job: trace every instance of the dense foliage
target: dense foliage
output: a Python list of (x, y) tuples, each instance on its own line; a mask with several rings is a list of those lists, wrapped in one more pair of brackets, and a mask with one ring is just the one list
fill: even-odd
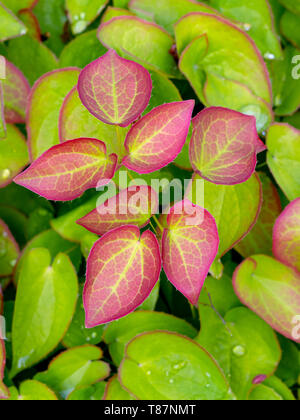
[(201, 3), (194, 0), (0, 0), (0, 399), (21, 400), (295, 400), (300, 398), (300, 0), (212, 0)]

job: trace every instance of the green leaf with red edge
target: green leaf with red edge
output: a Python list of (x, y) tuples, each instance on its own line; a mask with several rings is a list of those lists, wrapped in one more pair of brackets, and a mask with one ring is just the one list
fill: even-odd
[(5, 110), (4, 108), (5, 118), (6, 122), (15, 124), (20, 123), (25, 123), (26, 110), (28, 99), (30, 92), (30, 86), (27, 80), (24, 76), (20, 70), (7, 60), (6, 61), (6, 78), (3, 82), (4, 98), (4, 102)]
[(118, 136), (115, 127), (102, 122), (96, 118), (85, 108), (80, 99), (78, 94), (77, 87), (74, 87), (65, 99), (60, 112), (59, 123), (59, 133), (60, 141), (63, 142), (67, 140), (84, 137), (96, 138), (105, 141), (109, 153), (117, 153), (120, 162), (122, 158), (126, 153), (124, 145), (125, 138), (129, 128), (120, 128), (119, 132), (122, 142), (118, 142)]
[(100, 14), (107, 4), (109, 0), (66, 0), (66, 7), (73, 34), (78, 34), (84, 31)]
[(258, 175), (254, 174), (249, 180), (244, 183), (232, 186), (219, 185), (203, 180), (200, 176), (195, 174), (187, 192), (187, 197), (196, 204), (204, 207), (212, 214), (216, 221), (220, 239), (220, 244), (218, 254), (218, 259), (224, 255), (249, 233), (254, 226), (261, 211), (262, 199), (262, 187)]
[(280, 214), (282, 209), (279, 193), (272, 181), (265, 173), (258, 173), (262, 184), (263, 194), (263, 200), (261, 212), (256, 224), (250, 232), (235, 248), (244, 258), (246, 258), (256, 254), (272, 255), (272, 239), (274, 223)]
[(77, 221), (77, 223), (92, 232), (98, 235), (103, 235), (113, 229), (126, 225), (136, 225), (142, 228), (147, 225), (151, 216), (157, 212), (159, 203), (157, 194), (150, 186), (133, 186), (123, 190), (116, 196), (109, 199), (103, 204), (84, 217)]
[(0, 219), (0, 277), (5, 277), (10, 276), (13, 272), (15, 266), (20, 253), (19, 247), (6, 224)]
[(165, 331), (153, 331), (135, 337), (127, 346), (124, 359), (119, 370), (119, 378), (122, 384), (128, 391), (141, 400), (196, 400), (205, 401), (234, 399), (228, 383), (222, 371), (210, 354), (194, 341), (183, 336)]
[(294, 200), (300, 196), (300, 131), (288, 124), (282, 123), (276, 123), (270, 127), (267, 137), (267, 145), (268, 149), (267, 160), (268, 165), (276, 181), (290, 201)]
[(289, 204), (277, 220), (274, 227), (273, 238), (273, 253), (276, 259), (300, 272), (300, 197)]
[(181, 18), (189, 13), (193, 12), (218, 13), (208, 5), (194, 0), (173, 0), (131, 0), (129, 4), (129, 9), (139, 17), (151, 21), (153, 21), (165, 29), (172, 35), (174, 34), (174, 24)]
[(1, 42), (18, 37), (22, 36), (26, 34), (27, 30), (24, 24), (7, 8), (0, 2), (0, 19), (1, 23), (0, 30), (0, 42)]
[(146, 231), (141, 235), (138, 226), (128, 226), (115, 229), (102, 237), (94, 246), (87, 261), (87, 273), (83, 299), (86, 313), (86, 327), (91, 328), (120, 318), (130, 313), (140, 306), (149, 295), (157, 282), (161, 271), (161, 260), (159, 246), (156, 238), (152, 232)]
[(132, 395), (121, 386), (119, 379), (117, 375), (115, 375), (107, 382), (104, 395), (102, 400), (112, 401), (116, 400), (120, 401), (133, 400), (137, 400)]
[(244, 29), (255, 42), (262, 54), (267, 59), (282, 59), (282, 53), (280, 43), (280, 39), (275, 29), (273, 13), (268, 0), (211, 0), (210, 3), (212, 7), (214, 7), (227, 18), (239, 23), (242, 29)]
[(115, 49), (121, 56), (138, 62), (149, 69), (157, 71), (168, 77), (182, 78), (178, 70), (176, 62), (169, 52), (174, 44), (174, 39), (158, 25), (145, 21), (134, 16), (122, 16), (114, 18), (107, 22), (100, 25), (98, 32), (98, 37), (100, 41), (105, 47)]
[(214, 219), (208, 211), (198, 206), (194, 205), (187, 199), (182, 202), (177, 204), (171, 209), (167, 219), (168, 228), (164, 230), (162, 240), (162, 251), (163, 267), (170, 282), (194, 305), (198, 304), (199, 297), (205, 280), (212, 264), (217, 254), (219, 245), (219, 238), (216, 223)]
[(296, 326), (295, 323), (295, 317), (300, 311), (300, 274), (293, 269), (270, 257), (262, 255), (257, 255), (247, 259), (236, 269), (233, 278), (233, 284), (240, 301), (256, 313), (270, 325), (276, 331), (288, 338), (292, 340), (300, 343), (299, 336), (294, 334)]
[(119, 57), (114, 50), (109, 50), (106, 54), (84, 68), (80, 74), (78, 82), (78, 88), (79, 96), (83, 104), (90, 112), (93, 115), (101, 121), (107, 124), (118, 125), (125, 127), (137, 119), (149, 104), (152, 88), (152, 82), (149, 72), (140, 65), (134, 62)]
[[(1, 78), (0, 80), (0, 139), (4, 138), (6, 135), (6, 125), (4, 115), (4, 103), (3, 92), (3, 88)], [(2, 58), (0, 55), (0, 59)]]
[(186, 141), (188, 134), (195, 102), (191, 101), (177, 102), (159, 106), (143, 117), (132, 127), (126, 137), (125, 145), (128, 155), (124, 158), (122, 162), (125, 167), (138, 173), (142, 174), (154, 172), (170, 164), (180, 153)]
[(9, 397), (9, 391), (8, 389), (3, 382), (4, 372), (6, 362), (6, 358), (5, 345), (4, 340), (1, 339), (1, 336), (0, 339), (0, 400), (3, 399), (8, 399)]
[(25, 25), (27, 27), (28, 33), (31, 37), (35, 39), (39, 42), (42, 42), (42, 37), (41, 30), (38, 19), (32, 11), (33, 10), (27, 9), (22, 9), (18, 14), (19, 17)]
[(29, 168), (15, 178), (16, 183), (50, 200), (59, 201), (65, 201), (72, 200), (79, 197), (88, 189), (97, 187), (98, 183), (105, 186), (114, 175), (117, 163), (117, 156), (113, 154), (107, 157), (105, 144), (99, 140), (82, 138), (73, 140), (54, 146), (37, 159)]
[(274, 118), (272, 110), (272, 94), (271, 85), (267, 69), (262, 57), (252, 39), (244, 32), (231, 22), (219, 16), (202, 13), (191, 13), (180, 20), (175, 26), (177, 48), (180, 56), (179, 67), (191, 84), (202, 103), (208, 106), (217, 106), (226, 107), (247, 114), (256, 116), (257, 128), (260, 132), (266, 130)]
[(59, 354), (50, 364), (47, 371), (39, 373), (34, 378), (50, 387), (59, 395), (63, 398), (67, 398), (73, 390), (77, 389), (97, 383), (109, 376), (110, 372), (110, 368), (108, 364), (101, 360), (103, 353), (101, 349), (95, 346), (88, 345), (84, 346), (75, 347)]
[(65, 97), (76, 84), (79, 76), (79, 70), (74, 68), (68, 68), (66, 69), (56, 70), (46, 74), (37, 81), (32, 89), (29, 99), (27, 118), (27, 126), (29, 147), (31, 159), (34, 160), (51, 147), (59, 143), (59, 135), (58, 131), (59, 113)]
[(247, 181), (254, 172), (257, 162), (257, 154), (267, 149), (259, 138), (257, 132), (255, 118), (224, 108), (211, 107), (200, 112), (193, 120), (193, 133), (190, 145), (190, 157), (193, 168), (198, 173), (205, 179), (216, 184), (227, 185), (235, 185)]

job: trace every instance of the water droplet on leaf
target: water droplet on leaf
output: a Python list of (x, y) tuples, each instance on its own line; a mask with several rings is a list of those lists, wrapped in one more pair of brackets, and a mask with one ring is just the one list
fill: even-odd
[(234, 355), (238, 357), (242, 357), (246, 354), (246, 350), (244, 346), (239, 345), (235, 347), (234, 346), (233, 351)]

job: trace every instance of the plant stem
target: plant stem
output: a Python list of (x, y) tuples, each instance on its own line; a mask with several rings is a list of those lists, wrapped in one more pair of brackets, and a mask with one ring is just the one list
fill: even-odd
[(119, 126), (116, 125), (115, 127), (116, 127), (117, 140), (119, 152), (119, 158), (122, 159), (123, 151), (123, 145), (124, 147), (121, 135)]
[(162, 234), (164, 232), (164, 228), (161, 224), (158, 219), (154, 214), (153, 216), (152, 216), (156, 224), (159, 228)]

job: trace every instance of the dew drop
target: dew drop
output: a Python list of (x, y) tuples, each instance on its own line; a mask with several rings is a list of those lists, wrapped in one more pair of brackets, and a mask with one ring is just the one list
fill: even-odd
[(0, 240), (0, 257), (4, 257), (6, 255), (7, 251), (6, 242), (4, 240)]
[(149, 372), (148, 370), (146, 374), (149, 376), (153, 373), (149, 370)]
[(233, 351), (234, 355), (238, 357), (243, 357), (245, 355), (246, 351), (246, 350), (243, 346), (239, 345), (235, 347), (234, 346)]
[(13, 267), (15, 267), (15, 266), (17, 262), (17, 261), (15, 258), (14, 260), (10, 261), (10, 265)]
[(11, 174), (11, 170), (9, 169), (3, 169), (5, 170), (1, 170), (0, 173), (0, 179), (2, 180), (6, 180), (10, 178)]
[(25, 35), (27, 33), (27, 29), (26, 28), (23, 28), (22, 30), (21, 28), (20, 35)]
[(95, 333), (92, 333), (91, 337), (93, 338), (91, 339), (96, 339), (97, 335), (97, 333), (93, 332)]
[(252, 27), (252, 25), (251, 24), (245, 23), (243, 26), (243, 27), (245, 31), (249, 31)]
[(79, 20), (81, 21), (78, 21), (74, 24), (73, 29), (74, 34), (78, 34), (84, 31), (87, 25), (87, 22), (83, 20)]
[(80, 15), (80, 19), (84, 20), (86, 16), (84, 12), (83, 11)]
[(169, 381), (170, 384), (173, 384), (174, 382), (173, 378), (172, 380), (171, 378)]
[(273, 60), (275, 59), (275, 55), (269, 52), (268, 52), (264, 54), (264, 58), (268, 60)]

